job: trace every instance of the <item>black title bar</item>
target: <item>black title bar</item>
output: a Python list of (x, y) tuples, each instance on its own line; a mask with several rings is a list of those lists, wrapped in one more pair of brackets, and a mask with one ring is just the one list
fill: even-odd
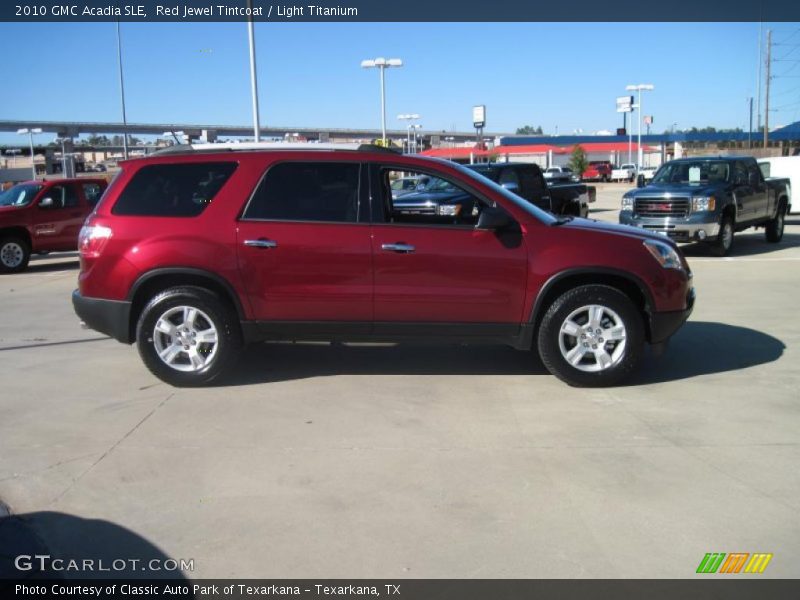
[(783, 22), (800, 21), (800, 2), (792, 0), (671, 0), (667, 2), (651, 0), (615, 0), (600, 3), (596, 0), (572, 0), (568, 2), (517, 0), (435, 0), (320, 0), (274, 3), (264, 0), (157, 0), (131, 0), (124, 2), (109, 0), (87, 0), (80, 2), (45, 0), (4, 0), (0, 5), (0, 22), (89, 22), (93, 21), (156, 22), (202, 22), (227, 21), (294, 22), (579, 22), (583, 21), (630, 22)]

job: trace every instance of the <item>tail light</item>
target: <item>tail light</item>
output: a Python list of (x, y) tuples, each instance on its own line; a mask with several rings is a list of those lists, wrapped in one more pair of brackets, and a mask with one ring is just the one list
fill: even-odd
[(98, 258), (112, 235), (112, 230), (108, 227), (100, 225), (96, 225), (89, 222), (82, 227), (79, 236), (79, 251), (82, 258)]

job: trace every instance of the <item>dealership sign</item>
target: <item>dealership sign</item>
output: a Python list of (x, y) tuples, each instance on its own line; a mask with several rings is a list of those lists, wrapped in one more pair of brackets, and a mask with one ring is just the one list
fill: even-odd
[(631, 94), (631, 96), (618, 97), (616, 100), (617, 112), (633, 112), (633, 102), (634, 98)]
[(485, 105), (480, 105), (478, 106), (474, 106), (472, 111), (473, 117), (473, 124), (475, 128), (480, 128), (484, 127), (485, 123), (486, 108)]

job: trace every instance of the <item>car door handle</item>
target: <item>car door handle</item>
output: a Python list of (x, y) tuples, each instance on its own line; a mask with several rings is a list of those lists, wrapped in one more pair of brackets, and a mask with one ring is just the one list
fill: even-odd
[(415, 246), (403, 243), (395, 243), (393, 244), (382, 244), (381, 249), (385, 251), (392, 251), (398, 253), (413, 253), (415, 250)]
[(276, 248), (278, 244), (276, 241), (265, 239), (257, 239), (255, 240), (245, 240), (244, 245), (246, 246), (265, 249)]

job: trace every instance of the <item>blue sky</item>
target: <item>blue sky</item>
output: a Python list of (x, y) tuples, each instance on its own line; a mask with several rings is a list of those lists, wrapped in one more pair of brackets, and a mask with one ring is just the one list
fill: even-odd
[[(655, 115), (654, 131), (695, 126), (747, 127), (747, 98), (755, 94), (758, 24), (734, 23), (670, 24), (569, 23), (407, 24), (385, 23), (310, 24), (306, 23), (258, 23), (256, 31), (261, 117), (263, 125), (339, 127), (380, 127), (379, 79), (377, 71), (359, 68), (360, 60), (379, 56), (403, 58), (405, 67), (387, 71), (387, 122), (398, 129), (397, 113), (419, 112), (425, 129), (471, 129), (471, 106), (487, 104), (487, 131), (513, 131), (523, 124), (540, 125), (549, 133), (591, 132), (621, 126), (622, 117), (615, 112), (614, 101), (628, 83), (654, 83), (657, 89), (644, 97), (645, 113)], [(247, 37), (245, 23), (122, 23), (128, 121), (133, 122), (245, 124), (251, 123)], [(0, 34), (6, 52), (3, 73), (5, 91), (0, 102), (0, 119), (120, 121), (114, 23), (1, 23)], [(800, 59), (800, 24), (784, 23), (764, 26), (774, 29), (775, 56), (788, 59), (775, 64), (773, 87), (773, 125), (800, 120), (800, 67), (790, 59)], [(0, 143), (19, 143), (16, 134), (0, 134)]]

